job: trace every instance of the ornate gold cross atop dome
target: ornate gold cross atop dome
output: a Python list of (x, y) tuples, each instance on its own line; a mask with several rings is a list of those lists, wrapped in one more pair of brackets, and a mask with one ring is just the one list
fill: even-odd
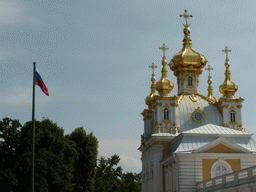
[(165, 58), (165, 50), (169, 50), (169, 48), (165, 46), (165, 44), (163, 44), (163, 46), (158, 49), (162, 49), (163, 51), (163, 55)]
[(152, 61), (152, 65), (148, 67), (151, 68), (152, 68), (152, 74), (154, 74), (154, 69), (158, 67), (157, 66), (156, 67)]
[(183, 24), (184, 27), (189, 27), (191, 25), (187, 25), (187, 18), (189, 17), (193, 17), (193, 16), (188, 14), (187, 11), (188, 10), (185, 10), (185, 14), (181, 15), (180, 16), (180, 17), (184, 17), (186, 20), (186, 25)]
[(214, 69), (210, 67), (210, 66), (209, 64), (207, 68), (204, 69), (209, 71), (209, 77), (210, 75), (210, 71)]
[(231, 51), (230, 49), (229, 51), (227, 46), (225, 46), (225, 50), (222, 50), (222, 52), (226, 52), (226, 60), (228, 60), (228, 52), (232, 52)]

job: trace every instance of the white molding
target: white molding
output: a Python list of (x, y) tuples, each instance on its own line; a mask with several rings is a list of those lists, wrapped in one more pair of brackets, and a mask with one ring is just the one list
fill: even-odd
[(218, 144), (222, 144), (240, 153), (251, 153), (250, 151), (230, 141), (223, 137), (221, 137), (217, 139), (197, 149), (192, 152), (195, 153), (203, 153), (203, 152), (208, 150), (218, 145)]

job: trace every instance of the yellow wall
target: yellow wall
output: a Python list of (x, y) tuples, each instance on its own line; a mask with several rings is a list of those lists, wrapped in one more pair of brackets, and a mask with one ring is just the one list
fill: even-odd
[(211, 179), (211, 174), (210, 170), (211, 172), (211, 166), (214, 165), (212, 164), (218, 160), (219, 159), (202, 159), (202, 163), (203, 175), (203, 180), (206, 180)]
[(241, 170), (241, 164), (239, 159), (225, 159), (225, 161), (229, 163), (232, 168), (233, 173), (235, 171), (237, 171)]
[[(213, 164), (214, 163), (219, 159), (203, 159), (202, 162), (203, 176), (203, 180), (206, 180), (211, 179), (211, 168)], [(240, 161), (239, 159), (225, 159), (225, 161), (229, 163), (232, 168), (232, 172), (241, 170), (241, 166)]]
[(238, 152), (220, 143), (221, 144), (219, 144), (212, 148), (204, 152), (205, 153), (238, 153)]

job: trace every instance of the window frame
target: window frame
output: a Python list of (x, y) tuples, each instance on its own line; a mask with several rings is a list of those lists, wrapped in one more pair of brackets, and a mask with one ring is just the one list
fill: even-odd
[(188, 86), (193, 86), (193, 79), (190, 75), (188, 78)]
[[(211, 168), (211, 178), (212, 178), (220, 176), (233, 172), (232, 168), (228, 162), (227, 163), (224, 159), (220, 159), (214, 163), (213, 164)], [(228, 171), (225, 171), (221, 170), (222, 168), (223, 165), (227, 170)], [(220, 171), (215, 170), (220, 166), (220, 169), (221, 167)]]
[(164, 120), (170, 120), (169, 109), (168, 108), (164, 108)]
[(230, 112), (230, 122), (236, 122), (236, 114), (235, 110), (231, 109)]

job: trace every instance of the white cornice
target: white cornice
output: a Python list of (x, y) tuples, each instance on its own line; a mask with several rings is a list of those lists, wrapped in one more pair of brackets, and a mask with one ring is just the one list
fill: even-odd
[(205, 133), (207, 134), (201, 133), (183, 133), (185, 132), (181, 133), (186, 136), (199, 136), (203, 137), (208, 136), (213, 136), (228, 137), (250, 137), (254, 135), (252, 134), (245, 134), (247, 135), (243, 134), (245, 135), (240, 134), (242, 135), (234, 134), (209, 134)]
[(251, 153), (250, 151), (230, 141), (223, 137), (221, 137), (217, 139), (197, 149), (192, 152), (195, 153), (203, 153), (203, 152), (208, 150), (218, 145), (218, 144), (222, 144), (238, 152), (243, 153)]

